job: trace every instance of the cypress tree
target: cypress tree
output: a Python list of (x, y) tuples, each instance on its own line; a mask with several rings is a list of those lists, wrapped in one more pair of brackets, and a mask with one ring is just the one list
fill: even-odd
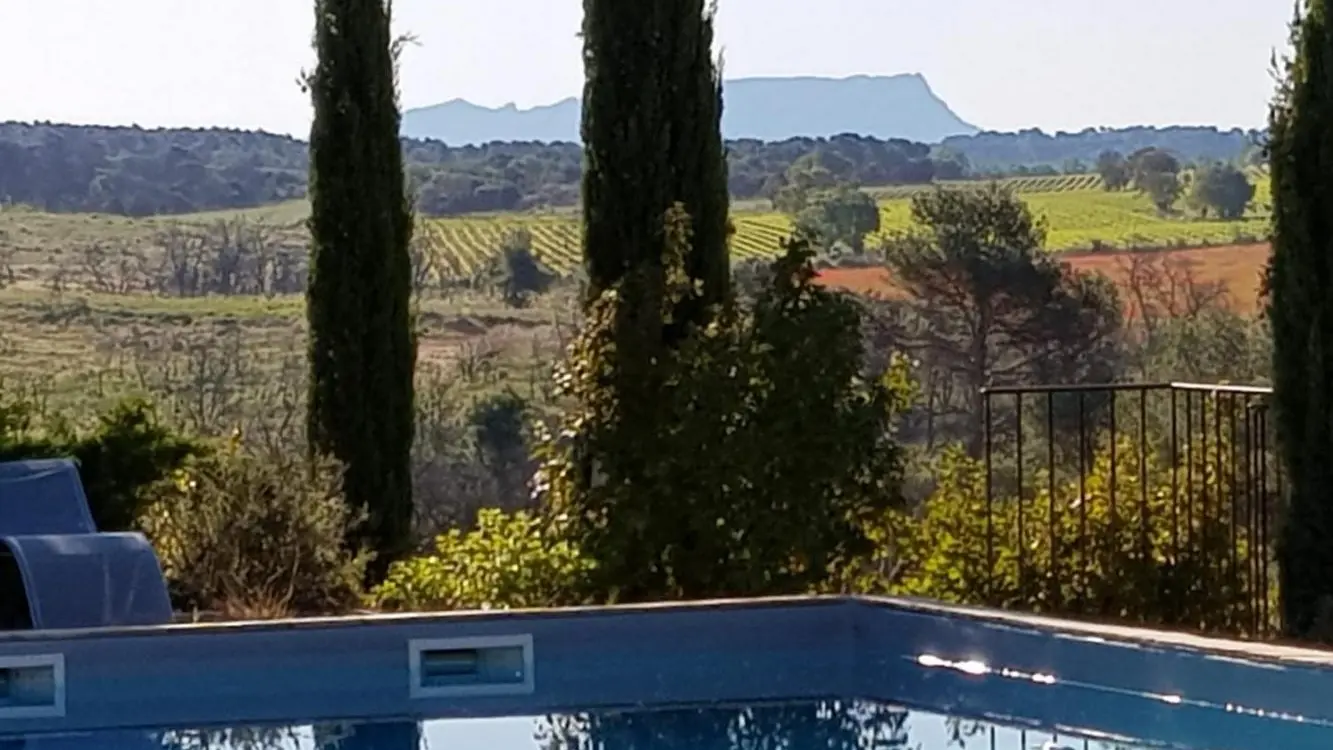
[(679, 203), (690, 218), (691, 238), (685, 272), (701, 283), (703, 294), (677, 311), (677, 322), (703, 321), (707, 307), (726, 299), (730, 289), (727, 168), (721, 130), (721, 80), (712, 50), (715, 7), (705, 0), (584, 0), (584, 57), (586, 77), (581, 128), (586, 151), (582, 189), (585, 258), (592, 299), (625, 276), (629, 269), (642, 264), (660, 265), (666, 239), (664, 225), (667, 212)]
[(1269, 145), (1273, 190), (1272, 252), (1267, 279), (1270, 318), (1274, 342), (1274, 412), (1289, 494), (1278, 542), (1281, 606), (1285, 630), (1293, 637), (1329, 640), (1333, 634), (1333, 496), (1333, 340), (1333, 185), (1333, 69), (1333, 35), (1325, 0), (1310, 0), (1292, 25), (1293, 54), (1271, 111)]
[(381, 0), (317, 0), (315, 44), (319, 64), (308, 80), (314, 111), (310, 142), (311, 259), (307, 294), (310, 368), (307, 435), (311, 450), (336, 457), (345, 466), (344, 489), (348, 505), (367, 511), (367, 524), (352, 542), (365, 544), (378, 554), (370, 576), (382, 575), (390, 561), (410, 549), (412, 506), (409, 459), (414, 427), (413, 379), (416, 351), (410, 307), (411, 283), (409, 251), (413, 217), (406, 197), (396, 82), (396, 48), (390, 32), (391, 4)]

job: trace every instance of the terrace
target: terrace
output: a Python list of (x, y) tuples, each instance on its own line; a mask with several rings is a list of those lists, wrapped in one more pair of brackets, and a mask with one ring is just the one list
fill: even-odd
[[(902, 597), (813, 597), (538, 611), (395, 615), (244, 623), (175, 624), (16, 630), (0, 635), (0, 736), (43, 747), (182, 746), (182, 732), (245, 727), (312, 727), (298, 739), (270, 745), (408, 750), (443, 727), (494, 717), (590, 717), (561, 744), (548, 736), (544, 747), (658, 748), (731, 747), (847, 748), (907, 746), (873, 734), (865, 718), (876, 707), (930, 712), (985, 725), (965, 747), (1174, 747), (1198, 750), (1333, 747), (1333, 654), (1263, 643), (1279, 629), (1271, 538), (1283, 481), (1274, 461), (1264, 388), (1162, 384), (1102, 387), (992, 389), (984, 393), (978, 493), (957, 513), (923, 513), (939, 534), (983, 534), (983, 558), (953, 561), (958, 589), (921, 592), (962, 601), (971, 590), (984, 608)], [(29, 621), (36, 598), (68, 598), (68, 591), (35, 591), (28, 577)], [(831, 731), (847, 715), (859, 718), (850, 734)], [(476, 746), (493, 747), (510, 735), (485, 734)], [(944, 747), (943, 729), (929, 735), (927, 748)], [(745, 742), (737, 733), (746, 725), (763, 735)]]

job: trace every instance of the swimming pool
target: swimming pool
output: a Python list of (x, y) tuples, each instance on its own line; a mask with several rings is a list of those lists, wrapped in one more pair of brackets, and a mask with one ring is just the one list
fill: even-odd
[(892, 705), (825, 702), (807, 702), (736, 708), (713, 707), (562, 716), (424, 721), (392, 737), (382, 727), (352, 724), (329, 724), (317, 726), (245, 727), (152, 733), (97, 733), (38, 741), (39, 748), (56, 741), (66, 747), (183, 750), (208, 747), (241, 750), (406, 750), (420, 747), (435, 750), (570, 750), (595, 747), (611, 750), (729, 750), (733, 748), (789, 748), (793, 750), (862, 750), (897, 748), (920, 750), (1131, 750), (1150, 747), (1101, 737), (1096, 739), (909, 710)]
[(639, 750), (730, 747), (760, 750), (943, 749), (956, 728), (963, 747), (1025, 750), (1052, 747), (1139, 747), (1168, 746), (1200, 750), (1333, 748), (1333, 657), (1326, 653), (1096, 626), (906, 600), (831, 597), (507, 613), (471, 613), (9, 634), (0, 638), (0, 738), (0, 747), (206, 747), (231, 728), (261, 744), (232, 743), (237, 747), (314, 747), (315, 737), (359, 750), (415, 749), (419, 732), (430, 746), (487, 750)]

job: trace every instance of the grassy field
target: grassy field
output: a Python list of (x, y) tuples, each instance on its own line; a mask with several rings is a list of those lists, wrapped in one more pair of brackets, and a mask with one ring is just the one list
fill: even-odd
[[(1181, 247), (1243, 243), (1265, 237), (1267, 230), (1266, 207), (1268, 186), (1262, 180), (1257, 189), (1256, 212), (1240, 221), (1206, 221), (1184, 215), (1169, 217), (1159, 215), (1144, 196), (1131, 192), (1110, 193), (1100, 189), (1096, 176), (1018, 178), (1008, 182), (1049, 225), (1048, 247), (1056, 251), (1101, 248)], [(9, 253), (11, 264), (19, 268), (50, 265), (79, 250), (97, 245), (135, 249), (152, 248), (158, 235), (173, 224), (206, 225), (241, 217), (263, 225), (279, 245), (295, 249), (305, 245), (302, 221), (308, 209), (302, 201), (245, 210), (142, 219), (101, 215), (49, 214), (18, 208), (0, 209), (0, 253)], [(579, 263), (579, 233), (576, 215), (567, 212), (467, 216), (429, 220), (423, 237), (441, 276), (468, 277), (496, 252), (508, 233), (521, 229), (531, 232), (537, 255), (556, 272), (568, 272)], [(734, 252), (738, 258), (771, 256), (790, 229), (788, 218), (753, 202), (736, 206)], [(882, 235), (910, 228), (910, 196), (922, 187), (879, 188)], [(979, 183), (946, 183), (956, 186)]]
[[(286, 404), (294, 415), (304, 380), (304, 311), (300, 295), (268, 284), (282, 258), (305, 259), (304, 203), (294, 202), (249, 210), (139, 219), (105, 215), (48, 214), (19, 207), (0, 207), (0, 393), (39, 392), (52, 406), (87, 414), (87, 407), (127, 393), (143, 393), (168, 406), (183, 423), (213, 429), (275, 414), (248, 414), (257, 405)], [(421, 285), (421, 371), (429, 393), (444, 389), (490, 389), (506, 385), (531, 394), (550, 386), (545, 368), (574, 331), (574, 291), (544, 296), (531, 309), (508, 309), (492, 296), (460, 289), (444, 281), (473, 273), (496, 250), (506, 233), (522, 227), (531, 231), (539, 256), (561, 272), (577, 264), (579, 247), (575, 215), (563, 213), (463, 217), (428, 221), (425, 246), (433, 255), (438, 282)], [(1199, 268), (1200, 276), (1225, 282), (1239, 308), (1252, 309), (1265, 247), (1244, 240), (1265, 235), (1267, 221), (1259, 214), (1234, 223), (1159, 217), (1142, 195), (1104, 192), (1088, 177), (1015, 179), (1013, 186), (1050, 225), (1049, 245), (1053, 251), (1089, 247), (1186, 247), (1212, 244), (1217, 248), (1172, 251)], [(742, 204), (737, 207), (735, 253), (742, 258), (772, 255), (790, 227), (783, 216)], [(909, 227), (909, 189), (880, 190), (884, 233)], [(833, 270), (826, 281), (860, 291), (884, 292), (892, 286), (879, 270)], [(238, 260), (255, 291), (216, 291), (226, 267), (228, 247), (246, 248)], [(1116, 278), (1124, 256), (1105, 249), (1070, 259)], [(222, 225), (238, 219), (264, 236), (262, 241)], [(208, 282), (189, 290), (173, 288), (181, 276)], [(209, 233), (201, 245), (180, 237), (192, 231)], [(304, 279), (300, 268), (288, 276)]]
[[(299, 433), (305, 382), (305, 320), (303, 300), (299, 295), (172, 297), (139, 292), (112, 294), (76, 290), (54, 291), (40, 286), (14, 285), (0, 290), (0, 397), (33, 396), (53, 414), (86, 417), (115, 400), (133, 393), (150, 397), (175, 422), (200, 433), (221, 434), (239, 426), (252, 435)], [(475, 395), (509, 387), (536, 403), (550, 403), (550, 366), (577, 330), (575, 290), (565, 288), (539, 298), (527, 309), (510, 309), (492, 296), (471, 292), (426, 296), (419, 302), (419, 392), (425, 408), (456, 409)], [(1259, 281), (1269, 250), (1266, 243), (1141, 253), (1103, 252), (1066, 255), (1075, 268), (1101, 272), (1125, 286), (1135, 256), (1188, 267), (1199, 284), (1220, 283), (1239, 312), (1255, 311)], [(845, 268), (822, 271), (823, 283), (861, 293), (894, 296), (893, 281), (882, 268)]]
[[(1070, 191), (1022, 194), (1035, 213), (1046, 218), (1049, 226), (1048, 247), (1053, 250), (1071, 250), (1102, 246), (1110, 248), (1189, 246), (1235, 242), (1264, 237), (1268, 219), (1257, 214), (1240, 221), (1208, 221), (1160, 216), (1144, 197), (1131, 193), (1110, 193), (1099, 190)], [(430, 222), (432, 243), (452, 273), (464, 274), (478, 267), (501, 243), (507, 233), (521, 227), (531, 232), (538, 257), (554, 269), (563, 273), (576, 266), (579, 258), (578, 225), (572, 218), (553, 216), (499, 216), (447, 219)], [(774, 212), (744, 211), (733, 215), (737, 230), (732, 249), (738, 258), (771, 256), (791, 229), (788, 217)], [(881, 236), (910, 228), (910, 201), (907, 197), (881, 200)]]
[[(128, 394), (152, 398), (173, 420), (201, 433), (220, 434), (237, 427), (271, 430), (299, 430), (306, 371), (304, 300), (299, 296), (170, 298), (145, 294), (57, 293), (45, 289), (12, 287), (0, 290), (0, 401), (24, 395), (55, 414), (87, 416)], [(550, 386), (549, 367), (575, 329), (573, 292), (544, 296), (532, 308), (515, 310), (488, 296), (469, 294), (420, 301), (418, 373), (425, 403), (449, 391), (451, 404), (466, 401), (468, 396), (508, 387), (538, 402)]]
[[(1131, 192), (1106, 192), (1084, 178), (1025, 178), (1013, 181), (1017, 191), (1037, 215), (1045, 217), (1049, 226), (1048, 247), (1055, 251), (1099, 248), (1183, 247), (1247, 242), (1266, 236), (1268, 221), (1263, 207), (1240, 221), (1207, 221), (1189, 217), (1162, 217), (1144, 196)], [(467, 274), (484, 262), (510, 232), (520, 228), (531, 232), (537, 254), (549, 266), (562, 273), (578, 265), (579, 237), (577, 221), (569, 215), (501, 215), (443, 219), (430, 222), (432, 244), (442, 264), (453, 274)], [(770, 257), (791, 228), (787, 217), (752, 204), (739, 206), (733, 217), (737, 231), (732, 247), (738, 258)], [(881, 237), (911, 228), (910, 196), (922, 187), (896, 189), (880, 199)], [(1266, 196), (1267, 185), (1260, 185), (1258, 195)]]

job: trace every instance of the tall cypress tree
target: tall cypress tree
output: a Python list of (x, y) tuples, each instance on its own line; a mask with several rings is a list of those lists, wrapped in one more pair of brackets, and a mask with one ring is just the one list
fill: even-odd
[(1333, 640), (1333, 511), (1333, 351), (1333, 187), (1333, 34), (1325, 0), (1309, 0), (1292, 26), (1293, 54), (1271, 111), (1270, 135), (1273, 211), (1273, 251), (1268, 272), (1269, 308), (1274, 340), (1274, 409), (1282, 456), (1288, 476), (1289, 496), (1278, 545), (1283, 620), (1289, 636)]
[(310, 142), (311, 260), (307, 297), (309, 328), (310, 372), (307, 434), (311, 449), (334, 457), (345, 465), (344, 491), (349, 504), (367, 511), (368, 523), (356, 542), (365, 543), (378, 554), (371, 575), (382, 574), (391, 560), (409, 550), (412, 513), (409, 459), (414, 427), (413, 379), (416, 351), (410, 308), (411, 280), (409, 249), (413, 221), (406, 195), (396, 83), (396, 53), (390, 30), (391, 5), (384, 0), (317, 0), (315, 44), (319, 64), (309, 80), (314, 110)]
[(697, 322), (703, 319), (706, 307), (724, 300), (730, 289), (727, 171), (721, 129), (721, 79), (712, 49), (715, 7), (707, 0), (584, 0), (584, 57), (586, 77), (582, 126), (585, 154), (583, 184), (584, 256), (593, 297), (623, 278), (628, 269), (643, 264), (660, 264), (665, 240), (664, 220), (669, 209), (679, 202), (689, 216), (692, 235), (685, 271), (703, 284), (701, 298), (684, 303), (677, 320)]

